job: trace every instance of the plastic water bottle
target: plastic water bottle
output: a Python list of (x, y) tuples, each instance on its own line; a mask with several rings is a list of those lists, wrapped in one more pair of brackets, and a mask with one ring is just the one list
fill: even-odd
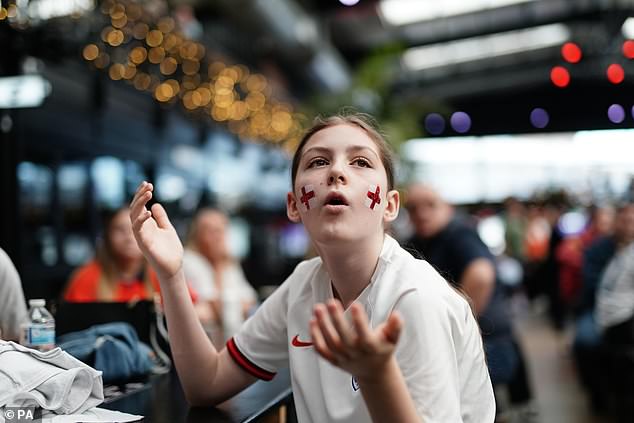
[(47, 351), (55, 347), (55, 321), (53, 317), (45, 307), (45, 299), (31, 299), (29, 302), (29, 308), (27, 320), (21, 326), (21, 336), (20, 343), (24, 346), (42, 351)]

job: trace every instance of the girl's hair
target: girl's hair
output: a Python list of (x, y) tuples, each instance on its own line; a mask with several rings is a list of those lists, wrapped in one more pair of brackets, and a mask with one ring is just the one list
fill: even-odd
[(317, 117), (314, 122), (312, 127), (304, 134), (294, 154), (292, 161), (291, 174), (292, 188), (294, 191), (296, 177), (303, 149), (310, 138), (318, 132), (327, 128), (339, 125), (346, 125), (355, 126), (363, 130), (378, 148), (380, 157), (387, 174), (388, 186), (388, 190), (394, 189), (394, 161), (392, 149), (385, 137), (378, 128), (378, 126), (373, 118), (366, 114), (354, 112), (343, 113), (327, 117)]
[[(104, 223), (103, 237), (100, 244), (97, 249), (95, 259), (101, 268), (101, 272), (98, 284), (97, 295), (99, 301), (113, 301), (116, 290), (116, 285), (118, 281), (118, 273), (116, 257), (110, 241), (110, 231), (114, 219), (120, 212), (127, 211), (129, 207), (125, 206), (115, 210), (107, 212), (103, 219)], [(142, 277), (143, 283), (148, 294), (148, 299), (152, 299), (155, 292), (154, 286), (151, 282), (149, 272), (143, 258), (143, 268)]]

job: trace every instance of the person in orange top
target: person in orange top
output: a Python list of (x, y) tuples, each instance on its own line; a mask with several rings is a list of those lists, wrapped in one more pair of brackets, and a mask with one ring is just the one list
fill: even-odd
[(158, 281), (154, 273), (148, 266), (133, 236), (128, 207), (119, 209), (106, 221), (103, 242), (98, 249), (94, 259), (74, 272), (69, 281), (63, 295), (64, 300), (70, 302), (127, 302), (139, 300), (153, 300), (154, 294), (160, 292)]

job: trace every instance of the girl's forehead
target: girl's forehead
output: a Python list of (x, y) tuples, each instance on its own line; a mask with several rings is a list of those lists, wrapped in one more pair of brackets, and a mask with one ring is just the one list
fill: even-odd
[(305, 152), (313, 147), (340, 148), (345, 149), (351, 146), (359, 146), (368, 148), (372, 150), (378, 155), (378, 148), (374, 140), (367, 134), (365, 130), (355, 125), (342, 123), (324, 128), (312, 135), (302, 150)]

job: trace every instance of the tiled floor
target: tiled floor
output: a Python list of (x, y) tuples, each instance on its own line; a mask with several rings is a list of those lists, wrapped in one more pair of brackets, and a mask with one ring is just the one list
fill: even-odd
[(593, 415), (589, 408), (586, 396), (576, 377), (574, 365), (570, 351), (571, 334), (559, 334), (554, 331), (543, 314), (530, 311), (526, 311), (516, 318), (516, 327), (524, 353), (528, 362), (528, 370), (532, 381), (533, 391), (536, 397), (541, 423), (609, 423), (606, 419)]

